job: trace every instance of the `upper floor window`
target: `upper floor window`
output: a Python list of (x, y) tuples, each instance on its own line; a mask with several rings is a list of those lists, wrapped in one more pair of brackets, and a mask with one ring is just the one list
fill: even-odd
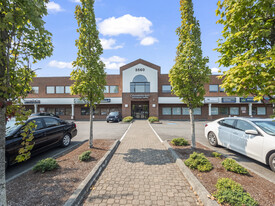
[(71, 91), (70, 86), (65, 86), (65, 93), (67, 94), (71, 93)]
[(54, 94), (55, 92), (55, 87), (53, 86), (47, 86), (46, 89), (46, 93), (49, 94)]
[(64, 92), (64, 86), (56, 86), (56, 93), (59, 94), (63, 94)]
[(39, 92), (39, 87), (32, 87), (32, 93), (34, 94), (38, 94)]
[(104, 93), (109, 93), (109, 86), (105, 86)]
[(220, 85), (220, 92), (225, 92), (225, 88), (222, 88)]
[(171, 85), (162, 85), (162, 93), (171, 93)]
[(218, 90), (219, 86), (217, 85), (209, 85), (209, 92), (218, 92)]
[(133, 93), (149, 93), (150, 91), (150, 82), (148, 82), (146, 77), (142, 75), (138, 75), (134, 77), (133, 82), (130, 83), (130, 92)]
[(110, 93), (118, 93), (118, 86), (110, 86)]

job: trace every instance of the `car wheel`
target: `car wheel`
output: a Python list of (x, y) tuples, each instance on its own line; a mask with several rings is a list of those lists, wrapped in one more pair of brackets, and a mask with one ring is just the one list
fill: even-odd
[(71, 137), (68, 133), (64, 135), (62, 139), (61, 144), (62, 147), (66, 147), (70, 145), (71, 141)]
[(106, 122), (109, 123), (109, 121)]
[(214, 132), (209, 132), (208, 135), (208, 141), (210, 145), (216, 147), (218, 144), (216, 134), (215, 136)]
[(275, 153), (274, 153), (270, 155), (269, 160), (269, 165), (271, 169), (271, 170), (275, 172)]

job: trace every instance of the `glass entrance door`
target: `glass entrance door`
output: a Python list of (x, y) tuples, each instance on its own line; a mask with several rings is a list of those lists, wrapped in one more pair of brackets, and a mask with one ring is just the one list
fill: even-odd
[(148, 104), (140, 103), (135, 103), (133, 104), (132, 105), (132, 115), (134, 119), (148, 119), (149, 115), (149, 106)]

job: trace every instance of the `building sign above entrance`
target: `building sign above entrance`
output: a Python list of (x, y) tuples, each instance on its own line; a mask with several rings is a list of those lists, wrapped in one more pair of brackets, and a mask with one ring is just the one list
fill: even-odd
[(240, 98), (240, 102), (257, 102), (259, 101), (254, 101), (254, 98), (252, 97), (248, 98)]
[(137, 99), (147, 99), (151, 96), (149, 95), (131, 95), (132, 98)]
[(110, 103), (111, 101), (111, 99), (105, 99), (100, 102), (102, 103)]
[(36, 100), (35, 99), (31, 100), (24, 100), (24, 104), (40, 104), (40, 100)]
[(222, 100), (223, 103), (236, 103), (236, 98), (234, 97), (223, 97)]
[(206, 97), (205, 99), (204, 97), (204, 102), (207, 103), (219, 103), (219, 98), (215, 97)]

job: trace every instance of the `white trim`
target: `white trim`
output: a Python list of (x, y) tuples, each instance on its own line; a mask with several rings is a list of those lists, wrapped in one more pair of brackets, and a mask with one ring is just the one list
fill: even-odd
[(147, 119), (147, 121), (148, 123), (151, 128), (157, 137), (160, 141), (162, 144), (163, 142), (163, 141), (157, 133), (153, 128), (149, 122)]
[(122, 141), (126, 135), (132, 125), (132, 124), (131, 122), (128, 128), (123, 135), (120, 140), (121, 143)]

